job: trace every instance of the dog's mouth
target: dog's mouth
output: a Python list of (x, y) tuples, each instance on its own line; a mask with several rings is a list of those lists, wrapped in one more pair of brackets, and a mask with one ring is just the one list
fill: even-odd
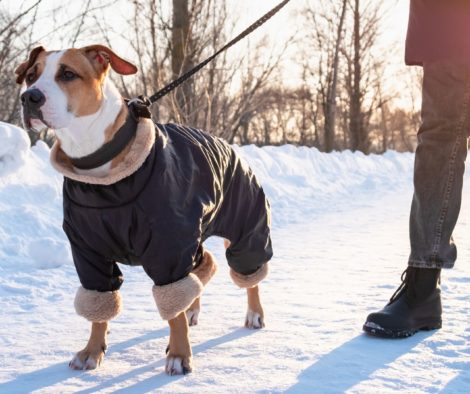
[(45, 121), (41, 110), (37, 110), (31, 111), (24, 108), (23, 115), (23, 120), (24, 126), (27, 130), (32, 132), (39, 133), (46, 129), (50, 128), (50, 125)]

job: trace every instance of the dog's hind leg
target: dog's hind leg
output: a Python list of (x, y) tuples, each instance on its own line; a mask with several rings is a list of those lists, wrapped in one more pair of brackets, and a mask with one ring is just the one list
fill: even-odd
[[(200, 265), (191, 272), (197, 276), (204, 286), (208, 285), (207, 284), (217, 271), (217, 264), (213, 255), (209, 251), (205, 251)], [(190, 327), (198, 324), (198, 320), (201, 307), (200, 298), (201, 297), (197, 297), (191, 305), (186, 312), (186, 316)]]
[(176, 317), (168, 321), (170, 328), (170, 338), (167, 350), (167, 355), (165, 371), (169, 375), (178, 375), (190, 373), (192, 370), (192, 353), (189, 341), (189, 329), (186, 314), (183, 312)]
[(70, 368), (77, 370), (91, 370), (96, 368), (100, 365), (104, 358), (105, 352), (107, 347), (106, 342), (106, 336), (108, 329), (108, 322), (93, 322), (92, 325), (91, 334), (88, 342), (85, 348), (77, 353), (69, 364)]
[[(231, 276), (235, 284), (242, 288), (246, 288), (248, 303), (248, 308), (245, 320), (245, 327), (252, 329), (259, 329), (265, 327), (264, 318), (264, 312), (261, 303), (259, 293), (259, 288), (257, 284), (260, 280), (264, 279), (265, 274), (261, 275), (260, 278), (255, 278), (258, 273), (255, 273), (251, 279), (250, 276), (244, 276), (239, 274), (232, 270), (231, 271)], [(231, 243), (228, 239), (224, 239), (224, 245), (226, 249), (230, 247)], [(261, 272), (266, 265), (259, 271)]]
[(188, 321), (189, 326), (194, 326), (198, 324), (198, 319), (200, 311), (200, 297), (197, 297), (192, 304), (186, 312), (186, 316)]
[(245, 327), (252, 329), (259, 329), (265, 327), (264, 314), (259, 295), (259, 283), (268, 275), (268, 264), (264, 263), (258, 270), (251, 274), (247, 275), (243, 275), (230, 268), (230, 274), (233, 281), (238, 287), (247, 289), (248, 308), (245, 320)]

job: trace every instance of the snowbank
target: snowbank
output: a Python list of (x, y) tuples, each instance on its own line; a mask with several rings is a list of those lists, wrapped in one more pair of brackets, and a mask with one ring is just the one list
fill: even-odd
[(0, 270), (16, 269), (52, 268), (70, 262), (70, 256), (69, 247), (61, 228), (62, 216), (62, 193), (61, 189), (62, 177), (53, 170), (49, 163), (49, 149), (46, 144), (39, 142), (35, 147), (30, 148), (29, 140), (23, 129), (4, 123), (0, 123), (0, 137), (2, 141), (0, 148)]
[[(281, 226), (321, 215), (324, 210), (333, 206), (339, 211), (349, 208), (344, 203), (356, 199), (363, 201), (363, 197), (373, 198), (376, 191), (396, 191), (399, 187), (409, 186), (412, 168), (413, 155), (390, 152), (382, 156), (348, 152), (321, 153), (316, 148), (288, 146), (259, 148), (255, 146), (235, 147), (253, 168), (264, 188), (273, 208), (273, 222), (275, 226)], [(68, 243), (62, 231), (61, 183), (63, 178), (53, 170), (49, 163), (49, 148), (42, 142), (30, 150), (26, 133), (17, 127), (0, 123), (0, 136), (3, 142), (0, 149), (0, 267), (20, 265), (33, 268), (55, 268), (71, 261)]]
[(309, 216), (314, 217), (322, 214), (323, 210), (334, 204), (338, 210), (343, 209), (343, 205), (353, 199), (358, 199), (367, 195), (371, 198), (376, 198), (375, 193), (393, 192), (402, 188), (408, 188), (412, 179), (413, 159), (413, 153), (399, 153), (390, 151), (383, 155), (373, 155), (367, 156), (359, 152), (354, 153), (350, 151), (328, 153), (323, 153), (314, 148), (300, 147), (286, 145), (279, 147), (269, 147), (259, 148), (255, 146), (237, 147), (238, 151), (251, 165), (261, 182), (273, 206), (273, 219), (275, 224), (280, 225), (305, 219)]
[(25, 164), (26, 157), (28, 152), (29, 144), (28, 138), (24, 130), (12, 125), (0, 121), (0, 178), (1, 178), (15, 171), (20, 167)]

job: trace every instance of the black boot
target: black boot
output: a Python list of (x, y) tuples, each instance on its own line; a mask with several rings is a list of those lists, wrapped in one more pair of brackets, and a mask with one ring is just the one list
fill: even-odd
[(402, 276), (402, 283), (390, 300), (390, 302), (380, 311), (369, 315), (363, 327), (364, 331), (372, 335), (387, 338), (402, 338), (411, 336), (420, 330), (430, 330), (442, 328), (442, 310), (440, 294), (440, 269), (429, 269), (408, 267)]

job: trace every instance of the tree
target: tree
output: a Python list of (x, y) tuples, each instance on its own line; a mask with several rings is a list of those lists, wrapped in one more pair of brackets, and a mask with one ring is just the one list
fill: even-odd
[[(316, 118), (316, 124), (319, 119), (318, 109), (321, 109), (322, 121), (321, 127), (323, 132), (322, 141), (323, 139), (322, 149), (330, 153), (335, 147), (336, 122), (337, 114), (337, 100), (339, 85), (338, 77), (341, 65), (341, 49), (344, 36), (345, 22), (348, 0), (336, 0), (332, 1), (320, 0), (314, 5), (310, 2), (303, 12), (307, 26), (308, 36), (308, 42), (304, 56), (307, 61), (304, 67), (308, 69), (317, 86), (314, 99), (319, 102), (319, 108), (310, 115)], [(312, 57), (307, 55), (313, 51), (315, 55), (313, 62), (308, 59)]]
[(336, 110), (336, 100), (338, 83), (339, 63), (339, 55), (342, 42), (344, 23), (347, 6), (347, 0), (342, 0), (341, 8), (337, 29), (336, 38), (334, 44), (334, 52), (332, 65), (329, 74), (326, 93), (326, 99), (323, 104), (325, 116), (325, 149), (327, 153), (333, 150), (334, 145)]
[[(295, 33), (282, 44), (269, 42), (267, 36), (253, 40), (253, 35), (238, 44), (236, 48), (224, 53), (172, 93), (164, 97), (152, 106), (153, 117), (160, 122), (179, 122), (203, 129), (232, 143), (280, 144), (289, 143), (313, 146), (325, 151), (347, 149), (382, 152), (391, 147), (408, 150), (414, 147), (413, 135), (419, 122), (418, 111), (413, 107), (411, 111), (401, 111), (394, 106), (394, 90), (385, 81), (386, 76), (383, 56), (375, 56), (382, 18), (387, 8), (382, 3), (371, 0), (310, 0), (309, 7), (302, 9), (306, 33), (295, 38)], [(3, 94), (0, 98), (0, 115), (3, 120), (18, 123), (19, 89), (12, 78), (17, 59), (26, 58), (29, 51), (39, 41), (64, 46), (89, 44), (91, 37), (106, 44), (139, 66), (139, 73), (131, 78), (109, 73), (125, 96), (152, 95), (166, 84), (221, 48), (234, 35), (234, 28), (237, 18), (227, 3), (214, 0), (90, 0), (68, 6), (56, 5), (46, 11), (39, 0), (33, 0), (11, 15), (0, 7), (0, 85)], [(50, 28), (39, 37), (35, 32), (36, 19), (45, 17), (50, 21)], [(121, 23), (109, 19), (110, 6), (123, 11)], [(289, 44), (299, 57), (284, 55)], [(409, 77), (410, 88), (406, 92), (414, 92), (416, 79)]]
[[(189, 70), (194, 65), (191, 56), (191, 42), (190, 29), (191, 17), (189, 7), (188, 0), (173, 0), (173, 13), (172, 36), (171, 56), (172, 64), (172, 77), (176, 78), (181, 74)], [(192, 112), (191, 99), (194, 95), (193, 84), (188, 80), (175, 94), (175, 100), (179, 113), (186, 116)], [(198, 2), (193, 2), (193, 6)]]
[(348, 0), (353, 15), (349, 37), (349, 45), (344, 48), (343, 52), (347, 62), (345, 79), (346, 83), (349, 108), (349, 131), (351, 142), (351, 147), (353, 151), (359, 150), (366, 154), (370, 152), (371, 142), (369, 135), (369, 126), (372, 115), (383, 105), (382, 99), (386, 99), (380, 93), (381, 82), (384, 60), (374, 58), (373, 53), (380, 31), (380, 25), (385, 12), (384, 5), (380, 2), (376, 2), (372, 0)]

